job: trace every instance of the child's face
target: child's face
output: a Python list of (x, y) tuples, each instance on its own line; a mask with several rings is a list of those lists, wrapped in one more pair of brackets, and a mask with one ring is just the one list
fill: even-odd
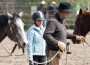
[(39, 26), (41, 26), (42, 22), (42, 20), (36, 20), (36, 24)]

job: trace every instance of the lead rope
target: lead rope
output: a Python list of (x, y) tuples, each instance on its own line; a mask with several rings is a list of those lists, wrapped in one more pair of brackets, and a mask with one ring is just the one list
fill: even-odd
[(67, 59), (68, 61), (67, 56), (67, 52), (66, 54), (66, 58), (65, 65), (67, 65)]
[[(8, 51), (7, 50), (3, 45), (4, 44), (0, 43), (7, 53), (11, 56), (13, 55)], [(6, 28), (4, 32), (1, 36), (4, 35), (4, 34), (6, 30)]]
[[(81, 15), (81, 20), (80, 24), (83, 24), (82, 16)], [(86, 49), (83, 43), (82, 44), (84, 48), (84, 52), (86, 52)], [(84, 58), (83, 65), (87, 65), (85, 63), (85, 56)], [(84, 43), (85, 41), (88, 46), (89, 46), (87, 42), (85, 40)], [(79, 30), (80, 28), (82, 26), (79, 26)], [(80, 34), (80, 29), (79, 31), (79, 36)], [(86, 54), (85, 55), (86, 57)]]
[[(59, 49), (56, 54), (49, 60), (45, 62), (39, 63), (40, 62), (33, 61), (28, 58), (28, 60), (29, 60), (33, 63), (40, 64), (44, 64), (48, 63), (54, 59), (60, 51)], [(68, 61), (67, 55), (66, 53), (66, 60), (65, 65), (67, 65), (67, 59)], [(86, 49), (83, 43), (84, 50), (86, 53)], [(85, 62), (85, 57), (84, 59), (84, 63), (83, 61), (84, 65), (86, 65)], [(89, 47), (90, 47), (90, 45), (85, 41)], [(62, 53), (61, 56), (62, 58)], [(85, 53), (85, 55), (86, 55), (86, 54)], [(27, 57), (27, 56), (26, 55), (26, 57)]]
[(85, 56), (83, 62), (84, 65), (87, 65), (85, 64), (86, 54), (87, 53), (86, 50), (85, 46), (82, 42), (83, 45), (85, 54), (84, 53)]
[[(67, 65), (68, 56), (67, 55), (69, 54), (66, 54), (66, 58), (65, 65)], [(84, 58), (83, 65), (87, 65), (85, 63), (85, 56)], [(83, 43), (84, 51), (85, 52), (86, 52), (86, 49)], [(90, 48), (90, 45), (85, 41), (89, 46)], [(85, 54), (85, 55), (86, 55), (87, 54)]]
[[(56, 54), (49, 60), (45, 62), (40, 63), (35, 61), (33, 61), (28, 58), (28, 60), (29, 60), (33, 63), (40, 64), (44, 64), (48, 63), (54, 59), (60, 51), (59, 49)], [(2, 47), (6, 50), (4, 51), (7, 51), (7, 54), (8, 52), (11, 56), (11, 53), (9, 53), (5, 47), (4, 47), (2, 43), (1, 42)], [(67, 57), (67, 53), (66, 55), (66, 60), (65, 65), (67, 65), (67, 59), (68, 61)], [(86, 53), (86, 49), (83, 43), (84, 50)], [(90, 47), (90, 46), (85, 40), (84, 42)], [(85, 57), (84, 59), (84, 65), (85, 65)], [(62, 53), (61, 56), (62, 58)], [(86, 55), (86, 54), (85, 53), (85, 55)], [(27, 56), (26, 55), (26, 57), (27, 57)]]
[[(7, 53), (11, 55), (10, 52), (9, 53), (5, 47), (4, 47), (2, 43), (0, 43)], [(1, 35), (0, 37), (5, 34), (6, 28), (5, 30)]]
[[(85, 53), (87, 53), (84, 43), (83, 45)], [(86, 43), (90, 48), (90, 46), (86, 41), (86, 40), (83, 41)], [(84, 59), (84, 63), (83, 61), (84, 65), (86, 65), (85, 62), (86, 57)], [(84, 55), (86, 56), (86, 54)]]
[[(35, 61), (31, 60), (26, 56), (28, 59), (29, 60), (33, 63), (40, 64), (46, 64), (53, 60), (58, 54), (60, 51), (59, 49), (56, 54), (49, 60), (45, 62), (40, 63)], [(61, 55), (62, 57), (62, 54)]]
[(84, 42), (90, 47), (90, 46), (85, 40)]
[[(58, 54), (60, 51), (59, 49), (56, 54), (49, 60), (45, 62), (40, 63), (35, 61), (30, 60), (27, 56), (26, 56), (28, 59), (29, 60), (33, 63), (40, 64), (46, 64), (53, 60)], [(11, 55), (11, 53), (9, 53), (3, 45), (1, 42), (2, 47)], [(62, 58), (62, 53), (61, 56)], [(25, 53), (25, 55), (26, 55), (26, 54)]]
[(0, 43), (7, 53), (11, 55), (12, 54), (8, 51), (7, 50), (3, 45), (4, 44)]

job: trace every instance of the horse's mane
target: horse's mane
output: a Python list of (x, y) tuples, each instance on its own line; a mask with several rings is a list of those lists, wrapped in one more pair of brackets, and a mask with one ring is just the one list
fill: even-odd
[(0, 34), (2, 34), (2, 33), (6, 27), (8, 23), (8, 16), (4, 15), (0, 15)]

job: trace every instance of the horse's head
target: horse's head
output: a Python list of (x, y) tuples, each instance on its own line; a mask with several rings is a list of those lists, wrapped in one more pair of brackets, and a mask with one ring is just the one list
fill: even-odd
[(8, 28), (9, 34), (8, 32), (8, 37), (14, 41), (18, 43), (19, 47), (24, 47), (25, 45), (26, 43), (27, 45), (27, 40), (26, 35), (24, 29), (24, 24), (21, 19), (20, 17), (23, 15), (23, 12), (18, 13), (20, 14), (16, 14), (14, 13), (13, 15), (7, 12), (7, 16), (9, 17), (8, 24), (9, 24)]
[(79, 35), (86, 36), (90, 29), (90, 11), (86, 10), (84, 10), (80, 9), (79, 14), (78, 14), (76, 19), (75, 24), (74, 32), (73, 33), (77, 35)]

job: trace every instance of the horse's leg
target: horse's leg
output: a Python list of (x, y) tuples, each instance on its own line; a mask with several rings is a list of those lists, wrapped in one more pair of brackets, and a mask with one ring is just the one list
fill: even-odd
[(11, 52), (11, 56), (12, 54), (15, 50), (18, 44), (15, 44)]
[(24, 48), (23, 47), (22, 49), (23, 55), (25, 52)]

